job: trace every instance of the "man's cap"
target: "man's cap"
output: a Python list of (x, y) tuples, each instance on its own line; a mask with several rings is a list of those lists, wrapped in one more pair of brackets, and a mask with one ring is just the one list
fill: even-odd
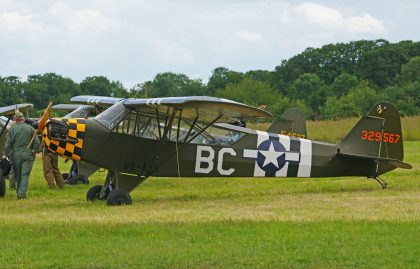
[(24, 114), (22, 112), (18, 111), (16, 112), (15, 113), (15, 118), (23, 118), (24, 116)]

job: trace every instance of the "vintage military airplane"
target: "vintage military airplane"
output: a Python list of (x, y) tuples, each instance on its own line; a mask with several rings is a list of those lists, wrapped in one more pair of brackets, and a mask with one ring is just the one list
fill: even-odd
[[(34, 106), (31, 104), (17, 104), (15, 105), (6, 106), (4, 107), (0, 107), (0, 152), (4, 151), (3, 150), (3, 147), (6, 137), (8, 131), (11, 127), (12, 125), (11, 123), (14, 115), (17, 110), (24, 112), (32, 108)], [(5, 180), (3, 176), (3, 172), (1, 172), (0, 175), (0, 197), (4, 197), (6, 190), (6, 185)]]
[(377, 180), (384, 189), (386, 184), (379, 176), (397, 168), (412, 168), (409, 164), (403, 163), (403, 145), (399, 113), (393, 104), (386, 102), (380, 102), (371, 109), (367, 116), (363, 116), (351, 131), (337, 144), (311, 141), (307, 139), (260, 131), (238, 126), (225, 124), (235, 121), (273, 117), (268, 112), (233, 101), (211, 97), (183, 97), (140, 99), (123, 99), (108, 97), (78, 96), (71, 101), (88, 104), (107, 104), (112, 105), (94, 118), (84, 118), (46, 119), (45, 114), (38, 127), (43, 133), (46, 145), (53, 151), (77, 161), (82, 160), (94, 165), (108, 169), (104, 185), (93, 186), (87, 193), (87, 200), (106, 199), (109, 205), (131, 204), (132, 200), (128, 193), (151, 176), (181, 177), (319, 177), (364, 176)]

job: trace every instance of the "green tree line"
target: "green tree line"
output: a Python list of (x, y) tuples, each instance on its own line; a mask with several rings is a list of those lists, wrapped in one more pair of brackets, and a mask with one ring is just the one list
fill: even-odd
[(199, 79), (192, 79), (185, 75), (168, 72), (157, 74), (153, 80), (140, 83), (129, 89), (125, 88), (120, 81), (111, 81), (103, 76), (88, 77), (79, 83), (55, 73), (28, 76), (25, 81), (16, 76), (0, 77), (0, 106), (26, 102), (33, 103), (37, 109), (45, 107), (50, 100), (56, 103), (68, 103), (71, 97), (77, 95), (94, 95), (143, 98), (196, 95), (204, 95), (222, 97), (255, 106), (266, 105), (268, 110), (276, 116), (281, 115), (288, 107), (296, 107), (302, 110), (309, 119), (335, 119), (363, 115), (376, 101), (387, 100), (396, 104), (402, 115), (420, 115), (420, 42), (402, 41), (394, 44), (380, 38), (380, 40), (364, 40), (326, 45), (320, 48), (308, 48), (301, 53), (287, 60), (282, 61), (273, 71), (261, 70), (253, 70), (243, 73), (220, 66), (214, 69), (207, 83)]

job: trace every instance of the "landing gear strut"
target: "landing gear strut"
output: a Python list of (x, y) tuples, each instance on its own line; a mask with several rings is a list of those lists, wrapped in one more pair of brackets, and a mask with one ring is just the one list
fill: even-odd
[(382, 179), (378, 176), (370, 176), (372, 177), (367, 177), (375, 180), (381, 185), (382, 189), (386, 189), (388, 184), (387, 182)]

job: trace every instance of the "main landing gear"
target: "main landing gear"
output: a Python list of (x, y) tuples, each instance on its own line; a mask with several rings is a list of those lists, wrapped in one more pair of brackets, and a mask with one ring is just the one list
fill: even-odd
[(106, 200), (108, 205), (132, 205), (132, 199), (129, 193), (131, 191), (140, 184), (145, 181), (146, 177), (140, 177), (133, 175), (122, 174), (114, 171), (108, 171), (104, 185), (96, 185), (90, 188), (87, 193), (86, 198), (88, 201), (101, 200)]
[(387, 182), (382, 179), (378, 176), (369, 176), (371, 177), (367, 177), (375, 180), (381, 185), (382, 190), (383, 189), (386, 189), (388, 184)]
[(132, 203), (132, 199), (130, 195), (127, 191), (114, 189), (115, 190), (110, 190), (110, 185), (104, 189), (103, 185), (95, 185), (89, 189), (87, 193), (86, 198), (88, 201), (101, 200), (105, 200), (107, 201), (107, 205), (131, 205)]

